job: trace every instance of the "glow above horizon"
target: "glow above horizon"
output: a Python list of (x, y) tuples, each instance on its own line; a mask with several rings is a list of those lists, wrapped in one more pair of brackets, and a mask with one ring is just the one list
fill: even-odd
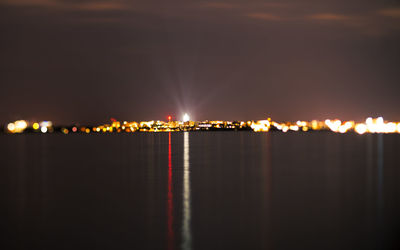
[(190, 117), (186, 112), (183, 116), (182, 121), (184, 122), (188, 122), (190, 119)]

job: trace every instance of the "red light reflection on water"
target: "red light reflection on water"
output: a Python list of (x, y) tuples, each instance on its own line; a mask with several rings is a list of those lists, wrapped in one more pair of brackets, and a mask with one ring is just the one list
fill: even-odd
[(168, 249), (170, 250), (174, 249), (174, 241), (173, 220), (173, 202), (172, 181), (172, 170), (171, 149), (171, 132), (169, 132), (168, 151), (168, 189), (167, 210), (167, 216), (168, 236), (167, 234)]

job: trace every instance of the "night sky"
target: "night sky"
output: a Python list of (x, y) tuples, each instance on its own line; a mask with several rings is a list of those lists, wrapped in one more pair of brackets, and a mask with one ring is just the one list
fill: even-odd
[(238, 1), (109, 0), (0, 0), (0, 124), (17, 119), (38, 120), (51, 120), (57, 123), (93, 123), (106, 122), (112, 117), (121, 120), (165, 120), (170, 114), (180, 119), (182, 112), (188, 112), (194, 120), (215, 119), (237, 120), (264, 119), (269, 116), (278, 121), (289, 121), (333, 118), (362, 120), (369, 116), (381, 115), (388, 120), (400, 120), (400, 1), (370, 0), (322, 0)]

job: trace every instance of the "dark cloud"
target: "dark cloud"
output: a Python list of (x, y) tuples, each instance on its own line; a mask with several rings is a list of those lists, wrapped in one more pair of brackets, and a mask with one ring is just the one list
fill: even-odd
[(380, 14), (387, 17), (396, 18), (400, 18), (400, 8), (390, 8), (388, 9), (384, 9), (379, 11), (379, 15)]
[(392, 1), (304, 1), (155, 1), (124, 1), (0, 0), (0, 80), (2, 88), (0, 95), (0, 123), (16, 118), (35, 119), (47, 119), (59, 122), (100, 122), (112, 117), (129, 120), (163, 119), (169, 114), (179, 115), (183, 111), (191, 112), (193, 117), (199, 119), (261, 119), (268, 115), (280, 120), (310, 119), (330, 117), (361, 119), (368, 115), (382, 115), (390, 119), (400, 120), (398, 92), (400, 53), (400, 30), (399, 5)]
[(354, 19), (350, 16), (342, 15), (338, 14), (326, 13), (323, 13), (319, 14), (314, 14), (308, 17), (310, 18), (310, 19), (326, 21), (348, 21)]
[(274, 15), (270, 13), (264, 13), (259, 12), (255, 13), (250, 13), (246, 15), (251, 18), (264, 20), (273, 21), (278, 21), (282, 20), (282, 18), (278, 16)]

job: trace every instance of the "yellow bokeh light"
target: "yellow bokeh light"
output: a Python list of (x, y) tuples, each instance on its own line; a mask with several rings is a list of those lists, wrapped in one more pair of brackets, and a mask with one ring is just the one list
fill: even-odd
[(21, 133), (26, 129), (28, 125), (26, 121), (22, 120), (18, 120), (13, 123), (9, 123), (7, 126), (7, 130), (12, 133)]
[(318, 128), (318, 121), (314, 120), (311, 122), (311, 126), (313, 130), (317, 130)]
[(32, 127), (34, 128), (32, 129), (38, 130), (40, 127), (39, 123), (35, 122)]

